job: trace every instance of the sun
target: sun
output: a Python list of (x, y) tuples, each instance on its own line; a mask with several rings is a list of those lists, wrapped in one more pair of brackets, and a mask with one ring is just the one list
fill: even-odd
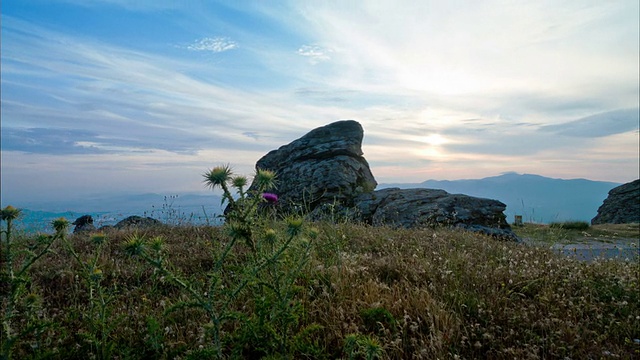
[(438, 133), (433, 133), (426, 136), (420, 136), (415, 139), (425, 146), (421, 146), (415, 150), (420, 157), (424, 157), (432, 159), (437, 159), (441, 160), (447, 157), (446, 153), (442, 145), (452, 142)]
[(439, 134), (435, 133), (434, 133), (427, 136), (422, 137), (421, 136), (420, 141), (431, 146), (437, 147), (445, 144), (449, 142), (446, 138)]

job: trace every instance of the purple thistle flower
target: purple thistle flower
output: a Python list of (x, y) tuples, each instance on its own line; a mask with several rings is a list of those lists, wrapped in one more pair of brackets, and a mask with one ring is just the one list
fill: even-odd
[(276, 203), (278, 200), (278, 196), (275, 194), (266, 192), (262, 194), (263, 199), (270, 203)]

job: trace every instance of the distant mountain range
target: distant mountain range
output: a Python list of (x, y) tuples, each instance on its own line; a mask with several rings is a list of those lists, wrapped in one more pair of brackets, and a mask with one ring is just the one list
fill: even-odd
[(549, 178), (537, 175), (513, 173), (509, 172), (498, 176), (476, 179), (448, 181), (428, 180), (421, 183), (409, 184), (405, 183), (391, 184), (379, 184), (378, 189), (393, 187), (405, 188), (424, 188), (441, 189), (453, 194), (464, 194), (477, 197), (496, 199), (508, 205), (505, 212), (508, 222), (512, 223), (515, 215), (522, 215), (525, 222), (547, 223), (572, 220), (589, 222), (597, 214), (597, 210), (607, 196), (609, 190), (621, 184), (612, 182), (594, 181), (583, 179), (573, 179), (569, 180)]
[[(217, 195), (187, 194), (166, 196), (154, 193), (138, 194), (88, 197), (77, 199), (71, 199), (56, 201), (42, 201), (11, 204), (24, 210), (16, 225), (20, 228), (35, 231), (50, 232), (50, 221), (62, 217), (72, 222), (80, 216), (87, 214), (92, 216), (97, 227), (105, 225), (113, 225), (126, 217), (134, 215), (154, 218), (169, 224), (193, 223), (200, 224), (207, 223), (216, 224), (220, 222), (217, 216), (221, 214), (221, 197)], [(9, 204), (1, 204), (5, 206)]]

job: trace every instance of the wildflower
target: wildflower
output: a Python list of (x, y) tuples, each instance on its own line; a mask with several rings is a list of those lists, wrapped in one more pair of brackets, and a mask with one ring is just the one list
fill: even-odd
[(68, 220), (62, 217), (60, 217), (52, 222), (52, 225), (54, 229), (57, 233), (61, 233), (65, 231), (68, 228), (69, 224)]
[(223, 186), (230, 178), (232, 174), (232, 171), (229, 165), (222, 165), (224, 166), (219, 166), (212, 169), (208, 172), (203, 175), (205, 184), (213, 189), (217, 186)]
[(272, 245), (273, 244), (274, 244), (277, 238), (277, 234), (275, 230), (270, 228), (265, 231), (264, 238), (267, 243)]
[(269, 190), (275, 187), (276, 183), (276, 175), (274, 171), (258, 169), (255, 176), (254, 180), (259, 189)]
[(287, 231), (289, 235), (294, 236), (300, 233), (302, 226), (303, 222), (303, 218), (290, 218), (288, 219), (287, 220)]
[(13, 220), (17, 218), (20, 214), (21, 210), (17, 209), (14, 207), (10, 205), (9, 205), (4, 208), (4, 209), (0, 210), (0, 219), (3, 220)]
[(313, 228), (309, 229), (309, 236), (312, 240), (317, 238), (319, 234), (319, 230), (315, 227), (311, 227)]
[(106, 235), (103, 233), (97, 233), (93, 235), (92, 235), (90, 240), (94, 243), (94, 244), (99, 245), (105, 242), (106, 240)]
[(101, 269), (97, 268), (95, 268), (92, 273), (91, 275), (91, 279), (95, 281), (99, 281), (102, 277), (102, 273), (103, 273)]
[(146, 240), (144, 236), (139, 236), (138, 234), (134, 234), (129, 236), (125, 239), (124, 246), (124, 252), (131, 256), (141, 255), (144, 251), (145, 240)]
[(232, 179), (232, 183), (234, 187), (238, 189), (242, 189), (247, 183), (247, 178), (243, 176), (237, 176)]
[(262, 198), (268, 202), (269, 203), (275, 203), (278, 201), (278, 197), (277, 195), (273, 193), (266, 192), (262, 194)]
[(161, 251), (163, 247), (164, 239), (162, 236), (155, 236), (151, 241), (150, 245), (151, 249), (152, 249), (157, 252)]

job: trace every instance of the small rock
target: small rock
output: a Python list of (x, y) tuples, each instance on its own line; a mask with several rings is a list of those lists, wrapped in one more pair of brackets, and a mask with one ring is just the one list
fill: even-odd
[(93, 223), (94, 221), (91, 215), (83, 215), (75, 220), (75, 221), (71, 224), (76, 226), (75, 227), (73, 231), (73, 233), (89, 232), (95, 231), (96, 229)]
[(130, 216), (117, 223), (114, 227), (118, 229), (139, 228), (138, 229), (155, 227), (163, 225), (160, 221), (149, 217), (134, 216)]

